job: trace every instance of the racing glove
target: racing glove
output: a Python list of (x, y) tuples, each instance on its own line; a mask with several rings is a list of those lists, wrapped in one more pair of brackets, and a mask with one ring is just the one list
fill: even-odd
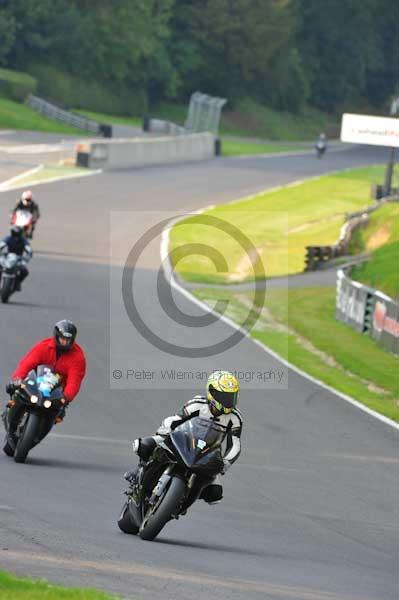
[(16, 379), (16, 380), (9, 382), (6, 386), (6, 393), (10, 395), (14, 394), (15, 390), (21, 385), (21, 381), (20, 379)]
[(58, 424), (62, 422), (65, 417), (66, 413), (66, 409), (70, 402), (67, 397), (64, 396), (64, 401), (63, 405), (60, 409), (55, 419), (55, 423)]

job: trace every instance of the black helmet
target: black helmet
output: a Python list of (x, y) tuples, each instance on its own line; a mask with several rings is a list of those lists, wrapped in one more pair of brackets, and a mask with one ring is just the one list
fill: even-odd
[(10, 232), (13, 237), (22, 237), (23, 233), (23, 229), (20, 226), (14, 225), (10, 228)]
[(74, 343), (77, 333), (77, 329), (73, 322), (69, 320), (65, 319), (56, 323), (54, 330), (54, 337), (57, 349), (64, 352), (70, 349)]

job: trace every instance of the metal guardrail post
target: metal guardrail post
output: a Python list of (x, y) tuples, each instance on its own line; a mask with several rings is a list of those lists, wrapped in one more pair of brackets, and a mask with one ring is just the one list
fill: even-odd
[(59, 121), (64, 122), (78, 128), (86, 130), (96, 134), (102, 134), (106, 137), (112, 137), (112, 126), (101, 124), (95, 121), (61, 108), (39, 97), (29, 94), (27, 101), (28, 105), (44, 115)]

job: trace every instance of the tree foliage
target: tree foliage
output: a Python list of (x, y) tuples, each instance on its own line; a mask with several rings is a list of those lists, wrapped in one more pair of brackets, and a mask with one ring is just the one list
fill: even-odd
[(0, 65), (32, 72), (40, 66), (50, 67), (69, 77), (81, 78), (114, 90), (122, 89), (143, 94), (152, 101), (171, 98), (185, 99), (195, 89), (227, 97), (231, 102), (248, 95), (273, 107), (296, 112), (307, 103), (330, 112), (366, 104), (385, 111), (390, 96), (398, 90), (397, 63), (399, 56), (399, 3), (395, 0), (239, 0), (74, 0), (0, 0)]

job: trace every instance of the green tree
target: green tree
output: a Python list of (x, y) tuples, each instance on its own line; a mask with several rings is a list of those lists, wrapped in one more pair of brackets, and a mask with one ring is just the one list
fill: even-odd
[(7, 7), (1, 7), (0, 3), (0, 64), (6, 64), (7, 56), (11, 49), (13, 45), (15, 40), (16, 22), (14, 17), (10, 11)]
[(310, 102), (321, 109), (334, 112), (358, 100), (365, 92), (368, 70), (376, 61), (378, 51), (373, 20), (373, 12), (377, 0), (325, 0), (297, 0), (298, 38), (298, 46), (306, 66), (307, 77), (311, 87)]
[(295, 17), (292, 0), (205, 0), (201, 3), (191, 0), (176, 0), (175, 16), (172, 23), (173, 35), (171, 47), (173, 62), (177, 65), (183, 91), (187, 94), (197, 88), (210, 93), (226, 96), (231, 100), (247, 95), (257, 96), (261, 100), (275, 102), (281, 101), (284, 82), (281, 81), (281, 69), (275, 66), (283, 67), (282, 72), (292, 74), (294, 67), (290, 71), (289, 64), (295, 60), (292, 53), (295, 30)]
[(399, 95), (399, 78), (398, 74), (399, 54), (399, 3), (395, 0), (376, 0), (374, 7), (372, 11), (372, 16), (376, 38), (376, 47), (374, 59), (367, 69), (366, 94), (371, 103), (387, 112), (389, 108), (391, 97)]

